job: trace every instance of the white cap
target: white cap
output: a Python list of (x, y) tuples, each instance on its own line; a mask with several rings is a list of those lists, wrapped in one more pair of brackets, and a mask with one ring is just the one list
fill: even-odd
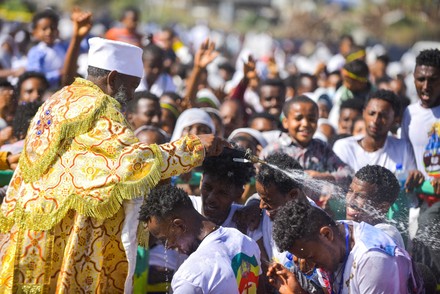
[(90, 47), (88, 55), (88, 65), (99, 68), (111, 71), (115, 70), (120, 73), (141, 78), (143, 75), (143, 67), (142, 54), (143, 52), (141, 48), (124, 42), (109, 40), (97, 37), (89, 39), (89, 43)]

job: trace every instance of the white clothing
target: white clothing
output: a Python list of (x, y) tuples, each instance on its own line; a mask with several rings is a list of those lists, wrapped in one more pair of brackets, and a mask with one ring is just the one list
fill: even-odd
[(172, 78), (169, 74), (164, 73), (160, 74), (154, 84), (153, 84), (150, 89), (149, 86), (146, 81), (145, 72), (143, 76), (139, 85), (136, 89), (136, 92), (148, 90), (151, 93), (159, 97), (164, 93), (167, 92), (176, 92), (176, 87)]
[[(437, 154), (438, 144), (438, 135), (440, 132), (440, 106), (432, 108), (424, 108), (417, 102), (407, 107), (403, 116), (402, 125), (402, 131), (401, 135), (402, 139), (409, 141), (412, 147), (417, 167), (425, 176), (432, 174), (440, 173), (440, 164), (435, 160), (435, 156), (431, 159), (431, 153)], [(435, 129), (435, 133), (431, 131)], [(424, 163), (428, 163), (427, 167)]]
[(403, 239), (400, 232), (399, 232), (397, 228), (392, 225), (385, 223), (380, 223), (373, 226), (379, 229), (385, 233), (395, 242), (397, 246), (403, 249), (405, 249), (405, 247)]
[(226, 293), (230, 294), (241, 293), (248, 291), (255, 293), (258, 285), (258, 277), (261, 273), (260, 262), (260, 251), (256, 242), (235, 229), (220, 227), (208, 235), (200, 244), (197, 250), (189, 256), (187, 260), (182, 264), (174, 275), (171, 284), (174, 294), (201, 293), (222, 294)]
[(175, 127), (172, 135), (171, 140), (172, 141), (179, 139), (182, 135), (182, 133), (185, 128), (198, 123), (203, 124), (207, 126), (211, 129), (211, 133), (215, 134), (215, 125), (209, 114), (206, 111), (199, 108), (190, 108), (181, 113), (176, 122)]
[[(385, 233), (379, 229), (363, 222), (359, 223), (348, 221), (343, 221), (353, 226), (353, 235), (355, 244), (351, 251), (345, 264), (345, 268), (343, 278), (343, 287), (341, 293), (345, 294), (350, 293), (354, 294), (373, 293), (384, 293), (389, 294), (396, 293), (408, 293), (408, 281), (414, 279), (411, 259), (405, 250), (397, 246), (393, 240)], [(332, 286), (336, 293), (339, 293), (340, 272), (342, 266), (334, 273), (335, 277), (335, 281)]]
[(356, 172), (363, 167), (367, 165), (379, 165), (384, 167), (395, 173), (397, 163), (398, 164), (402, 164), (404, 170), (412, 170), (416, 169), (415, 161), (413, 155), (410, 145), (406, 141), (390, 136), (388, 136), (383, 147), (373, 152), (366, 151), (360, 146), (359, 141), (363, 138), (363, 134), (359, 136), (353, 136), (337, 140), (333, 146), (333, 150), (340, 159), (348, 165)]

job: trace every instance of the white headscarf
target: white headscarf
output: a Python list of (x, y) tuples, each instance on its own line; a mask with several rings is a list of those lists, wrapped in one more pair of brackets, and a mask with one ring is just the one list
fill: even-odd
[(263, 136), (260, 131), (250, 128), (238, 128), (232, 132), (228, 138), (228, 142), (229, 141), (234, 138), (237, 134), (241, 133), (245, 133), (248, 134), (257, 140), (258, 142), (263, 148), (267, 146), (267, 144), (268, 144), (266, 140)]
[(183, 129), (187, 127), (198, 123), (206, 125), (210, 128), (212, 133), (215, 133), (215, 127), (214, 123), (211, 118), (207, 112), (201, 109), (197, 108), (193, 108), (183, 111), (177, 120), (173, 134), (172, 133), (171, 141), (174, 141), (178, 139), (182, 136)]

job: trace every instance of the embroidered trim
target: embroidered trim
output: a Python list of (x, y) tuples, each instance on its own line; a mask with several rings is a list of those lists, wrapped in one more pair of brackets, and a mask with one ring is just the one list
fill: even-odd
[(81, 215), (98, 219), (106, 219), (112, 217), (121, 207), (122, 201), (137, 198), (141, 195), (145, 196), (149, 189), (157, 185), (161, 177), (162, 154), (159, 147), (154, 144), (150, 146), (154, 156), (153, 162), (149, 174), (140, 180), (133, 182), (126, 183), (122, 182), (118, 183), (113, 186), (107, 201), (103, 202), (93, 201), (91, 197), (87, 197), (87, 195), (79, 195), (73, 194), (67, 197), (67, 200), (56, 210), (50, 213), (29, 212), (25, 212), (21, 203), (17, 203), (14, 211), (10, 216), (6, 217), (0, 213), (0, 232), (7, 233), (15, 223), (21, 228), (25, 228), (29, 230), (44, 231), (51, 229), (62, 220), (71, 208)]

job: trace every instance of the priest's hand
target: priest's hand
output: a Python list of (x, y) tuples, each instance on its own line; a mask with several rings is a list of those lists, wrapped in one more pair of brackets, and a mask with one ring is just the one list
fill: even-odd
[(218, 156), (222, 152), (224, 147), (227, 147), (232, 148), (231, 144), (224, 139), (217, 137), (212, 134), (203, 134), (198, 136), (205, 149), (206, 156)]

